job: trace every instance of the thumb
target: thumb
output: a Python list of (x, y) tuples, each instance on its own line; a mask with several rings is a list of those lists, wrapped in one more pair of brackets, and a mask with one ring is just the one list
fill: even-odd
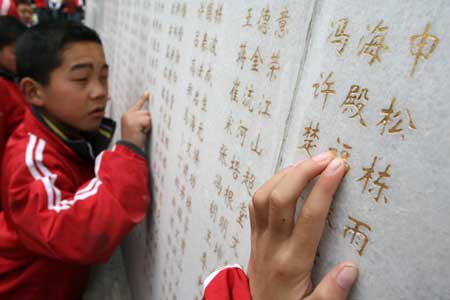
[(143, 96), (141, 96), (139, 100), (128, 110), (131, 111), (137, 111), (143, 108), (144, 104), (150, 99), (150, 94), (147, 92), (145, 92)]
[(358, 270), (357, 266), (353, 263), (349, 262), (343, 262), (331, 270), (322, 280), (313, 292), (306, 300), (345, 300), (349, 294), (350, 290), (358, 275)]

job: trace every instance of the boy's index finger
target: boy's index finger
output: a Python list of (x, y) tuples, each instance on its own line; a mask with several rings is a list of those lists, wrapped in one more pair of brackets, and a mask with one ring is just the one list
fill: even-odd
[(130, 111), (136, 111), (140, 110), (144, 107), (145, 103), (149, 101), (150, 99), (150, 94), (147, 92), (146, 91), (142, 97), (130, 108)]

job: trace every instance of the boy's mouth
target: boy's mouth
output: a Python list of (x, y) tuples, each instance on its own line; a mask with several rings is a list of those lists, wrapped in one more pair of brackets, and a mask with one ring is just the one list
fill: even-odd
[(90, 115), (97, 118), (103, 118), (105, 113), (105, 107), (101, 107), (99, 108), (98, 108), (90, 112), (89, 115)]

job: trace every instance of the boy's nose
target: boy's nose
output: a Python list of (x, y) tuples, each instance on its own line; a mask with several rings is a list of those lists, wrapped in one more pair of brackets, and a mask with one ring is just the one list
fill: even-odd
[(94, 85), (90, 93), (90, 97), (93, 99), (101, 100), (105, 100), (105, 98), (107, 102), (109, 99), (108, 90), (107, 86), (101, 83), (98, 83)]

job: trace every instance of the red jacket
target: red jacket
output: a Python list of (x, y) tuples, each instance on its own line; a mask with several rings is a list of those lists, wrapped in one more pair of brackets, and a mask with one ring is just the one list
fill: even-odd
[(247, 276), (240, 266), (236, 265), (232, 265), (223, 268), (216, 271), (206, 278), (203, 285), (204, 289), (204, 293), (203, 300), (251, 300), (250, 291)]
[(144, 218), (149, 201), (148, 180), (148, 167), (143, 155), (132, 150), (133, 146), (118, 143), (112, 150), (106, 150), (97, 156), (95, 166), (79, 155), (28, 109), (23, 122), (9, 139), (4, 156), (2, 183), (2, 199), (4, 212), (0, 215), (0, 299), (19, 300), (80, 300), (86, 284), (90, 264), (106, 262), (120, 242), (133, 226)]
[[(0, 169), (4, 151), (8, 139), (16, 127), (22, 122), (25, 110), (26, 110), (27, 106), (18, 87), (15, 83), (12, 78), (10, 78), (5, 74), (0, 74)], [(1, 177), (1, 170), (0, 172), (0, 179)], [(0, 205), (0, 212), (1, 210), (1, 203)]]
[(46, 0), (34, 0), (34, 1), (36, 8), (46, 8)]
[(0, 0), (0, 15), (5, 16), (11, 16), (19, 18), (19, 17), (16, 5), (14, 1), (15, 0)]
[(65, 0), (64, 3), (64, 11), (67, 13), (72, 14), (76, 13), (77, 9), (82, 6), (81, 5), (80, 0)]

